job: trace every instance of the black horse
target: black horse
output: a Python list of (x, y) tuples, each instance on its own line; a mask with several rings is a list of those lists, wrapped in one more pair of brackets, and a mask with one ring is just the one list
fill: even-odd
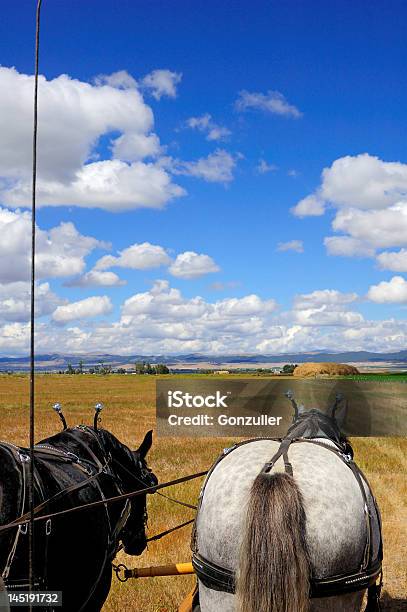
[[(111, 563), (122, 543), (125, 552), (132, 555), (141, 555), (147, 544), (145, 529), (147, 519), (146, 494), (66, 514), (46, 520), (35, 522), (34, 535), (34, 576), (37, 590), (62, 591), (63, 606), (54, 609), (70, 612), (95, 612), (101, 609), (110, 589), (112, 573)], [(152, 444), (152, 431), (148, 432), (139, 448), (133, 452), (109, 432), (81, 425), (64, 431), (42, 441), (35, 448), (35, 506), (47, 501), (37, 515), (48, 514), (149, 487), (157, 486), (158, 480), (146, 465), (146, 456)], [(29, 467), (28, 451), (0, 441), (0, 525), (9, 524), (27, 511), (27, 479)], [(0, 571), (8, 591), (26, 589), (28, 585), (28, 538), (26, 525), (0, 532)], [(47, 607), (48, 612), (54, 608)]]

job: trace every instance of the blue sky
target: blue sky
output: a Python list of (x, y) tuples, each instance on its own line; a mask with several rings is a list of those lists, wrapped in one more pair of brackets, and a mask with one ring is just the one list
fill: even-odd
[[(324, 2), (93, 2), (44, 1), (40, 67), (40, 138), (38, 226), (43, 242), (39, 274), (38, 347), (42, 350), (133, 352), (278, 352), (323, 349), (397, 350), (406, 346), (407, 258), (407, 164), (404, 137), (407, 101), (404, 73), (406, 55), (404, 3)], [(0, 352), (16, 355), (26, 350), (28, 337), (25, 232), (28, 226), (30, 95), (32, 83), (34, 20), (33, 1), (9, 6), (0, 25), (0, 124), (4, 147), (0, 154), (0, 234), (3, 244), (0, 270)], [(149, 259), (147, 243), (153, 246), (153, 259)]]

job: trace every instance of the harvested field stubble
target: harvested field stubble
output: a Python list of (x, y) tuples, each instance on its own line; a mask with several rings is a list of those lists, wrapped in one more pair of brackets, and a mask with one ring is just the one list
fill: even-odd
[[(36, 384), (37, 394), (36, 441), (60, 431), (59, 419), (51, 411), (51, 405), (57, 401), (61, 403), (69, 425), (93, 422), (93, 405), (100, 400), (106, 405), (102, 414), (103, 426), (132, 448), (137, 447), (146, 431), (155, 427), (155, 378), (151, 376), (39, 375)], [(407, 438), (353, 438), (356, 460), (369, 479), (375, 493), (382, 513), (384, 541), (384, 611), (407, 610), (407, 478)], [(103, 612), (175, 612), (178, 605), (194, 583), (193, 577), (162, 578), (131, 580), (122, 585), (114, 577), (110, 594)], [(155, 438), (148, 462), (161, 482), (208, 468), (220, 452), (231, 440), (218, 438), (214, 439)], [(21, 445), (28, 445), (28, 376), (0, 376), (0, 438)], [(150, 545), (148, 551), (138, 558), (119, 553), (119, 560), (130, 567), (162, 564), (190, 559), (189, 540), (191, 531), (190, 526)], [(189, 519), (193, 512), (157, 496), (150, 496), (148, 500), (150, 535)], [(200, 486), (200, 480), (167, 489), (166, 493), (192, 504), (196, 503)]]

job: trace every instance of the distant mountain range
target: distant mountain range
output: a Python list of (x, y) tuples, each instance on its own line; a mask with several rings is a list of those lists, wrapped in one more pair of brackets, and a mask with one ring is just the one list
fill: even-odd
[[(373, 363), (384, 362), (401, 365), (405, 363), (407, 368), (407, 349), (398, 352), (386, 353), (377, 353), (365, 351), (334, 352), (320, 351), (297, 353), (278, 354), (238, 355), (183, 354), (177, 355), (142, 355), (138, 354), (127, 356), (104, 354), (48, 354), (36, 355), (35, 360), (36, 369), (40, 371), (57, 371), (66, 369), (69, 363), (76, 368), (81, 360), (85, 369), (100, 364), (109, 365), (115, 368), (119, 367), (132, 368), (137, 361), (146, 361), (152, 364), (163, 363), (175, 369), (195, 369), (201, 367), (217, 367), (228, 364), (251, 367), (255, 364), (270, 364), (316, 362), (322, 362), (359, 363), (364, 362)], [(0, 371), (25, 371), (29, 369), (29, 356), (20, 357), (0, 357)]]

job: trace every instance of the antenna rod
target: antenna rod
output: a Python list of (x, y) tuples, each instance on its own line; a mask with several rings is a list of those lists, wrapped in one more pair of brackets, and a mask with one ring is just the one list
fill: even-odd
[[(35, 58), (34, 99), (33, 134), (32, 167), (32, 220), (31, 243), (31, 299), (30, 322), (30, 439), (29, 443), (30, 453), (30, 463), (28, 489), (30, 519), (29, 526), (29, 585), (30, 591), (34, 591), (35, 585), (34, 550), (34, 465), (35, 409), (35, 367), (34, 363), (35, 347), (34, 339), (35, 331), (34, 321), (35, 315), (35, 250), (36, 228), (36, 190), (37, 168), (37, 139), (38, 117), (38, 79), (39, 57), (40, 25), (40, 13), (42, 0), (38, 0), (37, 4), (36, 13)], [(30, 603), (30, 611), (32, 607)]]

